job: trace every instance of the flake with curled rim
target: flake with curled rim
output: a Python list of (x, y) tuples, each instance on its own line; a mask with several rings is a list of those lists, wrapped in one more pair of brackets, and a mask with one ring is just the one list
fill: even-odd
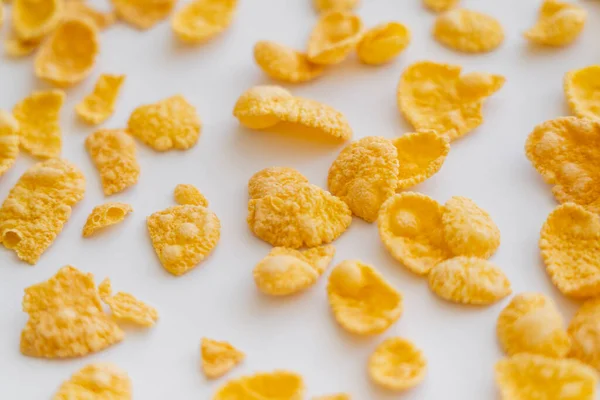
[(579, 69), (570, 71), (565, 74), (564, 85), (564, 92), (571, 110), (577, 117), (593, 119), (597, 120), (600, 119), (600, 97), (597, 96), (597, 90), (600, 86), (600, 65), (592, 65)]
[(370, 357), (368, 363), (368, 372), (371, 379), (378, 385), (393, 391), (402, 391), (413, 388), (419, 384), (424, 380), (427, 370), (427, 361), (422, 351), (415, 346), (412, 342), (406, 339), (398, 337), (391, 337), (380, 343)]
[(14, 0), (12, 8), (12, 27), (17, 37), (24, 41), (36, 41), (41, 39), (54, 30), (62, 18), (64, 5), (64, 0)]
[(596, 398), (596, 386), (598, 379), (597, 375), (593, 369), (576, 360), (568, 359), (555, 359), (533, 354), (518, 354), (500, 361), (495, 364), (495, 380), (503, 400), (553, 399), (570, 400), (592, 400)]
[(76, 17), (87, 18), (94, 22), (94, 23), (99, 30), (103, 30), (114, 24), (117, 18), (115, 11), (107, 12), (102, 12), (81, 1), (66, 0), (64, 6), (63, 18), (69, 18)]
[(220, 387), (212, 398), (212, 400), (246, 400), (250, 399), (271, 400), (302, 400), (303, 398), (305, 389), (303, 380), (301, 376), (293, 372), (281, 370), (276, 370), (272, 372), (259, 373), (249, 376), (244, 376), (230, 381)]
[(115, 202), (110, 202), (95, 207), (87, 219), (82, 232), (83, 237), (88, 237), (93, 235), (100, 230), (112, 225), (122, 222), (129, 213), (133, 211), (132, 207), (128, 204)]
[(127, 373), (115, 365), (110, 363), (95, 363), (87, 365), (72, 375), (70, 379), (62, 384), (57, 393), (54, 395), (53, 400), (94, 399), (127, 400), (132, 400), (132, 388), (131, 381)]
[(381, 205), (395, 193), (398, 183), (398, 173), (399, 165), (397, 149), (389, 139), (376, 136), (369, 136), (353, 142), (343, 149), (330, 167), (328, 177), (328, 187), (332, 194), (338, 197), (348, 205), (353, 214), (369, 222), (376, 221)]
[(410, 30), (404, 25), (398, 22), (387, 22), (366, 30), (357, 46), (357, 54), (361, 62), (371, 65), (380, 65), (391, 61), (395, 58), (410, 44), (411, 38)]
[(8, 112), (0, 109), (0, 177), (13, 166), (19, 153), (19, 122)]
[(435, 12), (440, 12), (447, 11), (454, 7), (458, 5), (460, 0), (422, 0), (425, 7)]
[(323, 13), (335, 10), (347, 11), (351, 11), (359, 5), (360, 0), (313, 0), (313, 4), (315, 8), (318, 12)]
[(178, 184), (174, 190), (174, 198), (176, 203), (180, 205), (193, 205), (205, 207), (209, 205), (208, 201), (202, 193), (194, 186), (190, 184)]
[(158, 319), (158, 313), (155, 308), (139, 300), (129, 293), (119, 292), (113, 295), (110, 281), (107, 277), (102, 283), (102, 291), (101, 298), (109, 307), (112, 313), (113, 318), (118, 320), (127, 321), (140, 326), (147, 327), (153, 326)]
[(544, 0), (540, 10), (538, 20), (535, 25), (524, 33), (524, 37), (530, 41), (537, 44), (556, 47), (565, 46), (575, 41), (582, 31), (586, 22), (587, 16), (587, 11), (577, 4), (555, 0)]
[(237, 0), (193, 0), (176, 12), (172, 20), (172, 28), (176, 36), (182, 41), (191, 44), (195, 44), (202, 43), (221, 33), (228, 28), (233, 20), (237, 7)]
[(493, 50), (500, 46), (504, 39), (504, 32), (502, 27), (498, 20), (493, 17), (483, 13), (475, 11), (462, 9), (454, 9), (438, 16), (434, 24), (433, 35), (436, 40), (442, 44), (452, 49), (463, 52), (470, 53), (477, 53), (488, 52)]
[(248, 183), (248, 188), (250, 199), (258, 199), (270, 195), (276, 194), (284, 188), (289, 186), (292, 187), (298, 185), (309, 183), (308, 179), (298, 171), (292, 168), (286, 167), (268, 167), (254, 174), (250, 179)]
[(210, 379), (215, 379), (224, 375), (244, 360), (245, 354), (227, 342), (214, 340), (207, 338), (202, 338), (201, 343), (201, 355), (202, 369), (206, 377)]
[(150, 28), (162, 20), (166, 19), (176, 4), (176, 0), (111, 0), (118, 18), (138, 29), (143, 30)]
[(483, 123), (482, 107), (484, 100), (502, 87), (505, 80), (502, 76), (490, 74), (478, 73), (461, 74), (461, 67), (456, 65), (442, 64), (429, 61), (421, 61), (411, 65), (402, 74), (397, 90), (397, 99), (399, 110), (417, 131), (426, 130), (433, 130), (440, 134), (448, 137), (451, 141), (463, 136)]
[(600, 299), (593, 299), (585, 302), (575, 314), (568, 327), (568, 333), (571, 340), (571, 345), (569, 357), (575, 358), (591, 366), (597, 370), (600, 370)]
[[(101, 74), (96, 83), (92, 93), (86, 96), (81, 103), (77, 104), (75, 109), (78, 116), (87, 123), (94, 125), (102, 123), (113, 114), (120, 89), (125, 79), (125, 75), (121, 75)], [(71, 0), (70, 3), (77, 4), (81, 4)]]
[(272, 79), (289, 83), (301, 83), (313, 80), (320, 76), (324, 73), (324, 67), (309, 61), (306, 54), (295, 50), (289, 47), (270, 41), (258, 41), (254, 47), (254, 59), (258, 66)]
[(307, 55), (309, 60), (314, 63), (324, 65), (331, 65), (341, 63), (355, 49), (362, 37), (363, 24), (359, 16), (350, 12), (334, 10), (321, 15), (310, 35), (307, 47)]
[(403, 299), (402, 294), (390, 285), (376, 269), (357, 260), (346, 260), (336, 266), (330, 275), (327, 290), (330, 307), (337, 322), (349, 332), (359, 335), (375, 335), (383, 332), (399, 319), (403, 311)]

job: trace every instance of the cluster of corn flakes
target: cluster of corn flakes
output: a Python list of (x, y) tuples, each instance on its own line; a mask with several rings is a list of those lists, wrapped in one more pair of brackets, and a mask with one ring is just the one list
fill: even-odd
[(83, 228), (83, 237), (88, 237), (109, 226), (122, 222), (129, 213), (133, 211), (132, 207), (130, 205), (123, 203), (111, 203), (113, 202), (100, 205), (94, 208), (88, 218)]
[(303, 398), (305, 389), (303, 380), (301, 376), (292, 372), (279, 370), (267, 373), (260, 373), (250, 376), (246, 376), (236, 379), (230, 381), (218, 389), (212, 400), (237, 400), (250, 399), (273, 400), (285, 399), (288, 400), (302, 400)]
[(201, 357), (202, 369), (206, 377), (210, 379), (215, 379), (224, 375), (244, 360), (245, 354), (227, 342), (218, 341), (207, 338), (202, 338), (201, 343)]
[(56, 394), (54, 395), (53, 400), (94, 399), (128, 400), (132, 400), (132, 388), (131, 381), (127, 373), (113, 364), (107, 363), (96, 363), (87, 365), (72, 375), (70, 379), (62, 384)]
[(368, 371), (371, 378), (375, 383), (389, 390), (396, 391), (402, 391), (410, 389), (421, 383), (425, 377), (427, 366), (427, 361), (422, 352), (411, 342), (405, 339), (398, 337), (393, 337), (385, 340), (378, 346), (369, 358), (368, 367)]
[(186, 5), (176, 13), (172, 20), (171, 26), (174, 33), (181, 41), (191, 44), (198, 44), (206, 41), (227, 29), (234, 17), (237, 6), (237, 0), (194, 0)]
[(533, 43), (541, 45), (558, 47), (567, 45), (573, 42), (579, 36), (583, 29), (587, 18), (587, 12), (580, 6), (576, 4), (557, 0), (544, 0), (539, 12), (538, 20), (535, 25), (524, 33), (525, 38)]

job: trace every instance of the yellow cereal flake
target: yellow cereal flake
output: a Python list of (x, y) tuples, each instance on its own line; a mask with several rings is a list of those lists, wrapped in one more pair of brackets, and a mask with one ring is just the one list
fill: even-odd
[(172, 28), (177, 37), (182, 41), (187, 43), (194, 44), (201, 43), (221, 33), (228, 28), (232, 21), (237, 7), (237, 0), (194, 0), (177, 11), (172, 21)]
[(104, 298), (103, 301), (111, 308), (112, 315), (115, 319), (127, 321), (140, 326), (149, 327), (153, 326), (158, 319), (158, 313), (155, 308), (139, 300), (129, 293), (118, 292), (114, 295)]
[(83, 237), (88, 237), (93, 235), (100, 230), (123, 221), (128, 214), (133, 211), (132, 207), (130, 205), (123, 203), (106, 203), (94, 208), (88, 218), (83, 228)]
[(308, 41), (307, 50), (308, 59), (315, 64), (327, 65), (331, 65), (340, 63), (355, 49), (362, 37), (363, 24), (359, 16), (350, 12), (333, 10), (333, 11), (322, 14), (312, 31)]
[(578, 298), (594, 297), (600, 295), (600, 244), (600, 216), (586, 210), (581, 206), (571, 203), (565, 203), (551, 212), (542, 228), (539, 245), (546, 269), (554, 285), (565, 295)]
[(346, 11), (350, 11), (359, 6), (360, 0), (313, 0), (313, 4), (315, 8), (318, 12), (323, 13), (336, 10)]
[(188, 149), (195, 145), (199, 137), (201, 129), (201, 121), (194, 107), (181, 95), (176, 95), (152, 104), (140, 106), (133, 111), (128, 122), (128, 132), (157, 151), (165, 151), (173, 149), (183, 150)]
[(273, 110), (277, 105), (290, 103), (293, 98), (292, 94), (287, 90), (282, 87), (273, 85), (263, 85), (253, 87), (245, 91), (238, 99), (234, 107), (233, 114), (239, 121), (244, 126), (251, 129), (266, 129), (277, 125), (280, 121), (274, 114)]
[(132, 388), (131, 381), (127, 373), (113, 364), (107, 363), (96, 363), (87, 365), (72, 375), (70, 379), (62, 384), (57, 393), (54, 395), (53, 400), (94, 399), (132, 400)]
[(474, 11), (462, 9), (455, 9), (439, 15), (434, 23), (433, 35), (436, 40), (442, 44), (452, 49), (463, 52), (470, 53), (477, 53), (488, 52), (493, 50), (500, 46), (504, 39), (504, 32), (502, 27), (498, 20), (489, 15)]
[(266, 168), (254, 174), (250, 179), (248, 183), (248, 188), (250, 199), (257, 199), (277, 193), (287, 186), (293, 187), (299, 185), (308, 183), (308, 179), (295, 169), (287, 167), (269, 167), (271, 168)]
[(596, 387), (598, 379), (597, 375), (593, 369), (576, 360), (566, 359), (555, 359), (533, 354), (520, 354), (504, 359), (496, 363), (495, 370), (495, 379), (503, 400), (530, 399), (591, 400), (595, 399)]
[(327, 288), (329, 303), (336, 321), (346, 330), (357, 335), (372, 335), (381, 333), (386, 330), (399, 319), (403, 311), (403, 301), (402, 294), (392, 287), (376, 269), (357, 260), (346, 260), (336, 266), (330, 275)]
[(583, 29), (587, 18), (587, 12), (580, 5), (556, 0), (544, 0), (539, 13), (538, 20), (535, 25), (524, 33), (525, 38), (533, 43), (548, 46), (554, 46), (556, 47), (565, 46), (573, 42), (579, 36)]
[(83, 198), (85, 190), (85, 178), (79, 169), (74, 165), (64, 160), (58, 159), (53, 159), (33, 165), (25, 172), (9, 193), (0, 210), (0, 242), (7, 248), (13, 250), (20, 259), (31, 264), (35, 264), (46, 249), (50, 246), (61, 231), (71, 214), (71, 208)]
[(36, 56), (34, 64), (35, 73), (38, 78), (60, 87), (67, 87), (75, 85), (90, 75), (95, 64), (96, 58), (100, 50), (98, 30), (94, 23), (88, 19), (79, 17), (80, 18), (71, 18), (63, 20), (57, 28), (41, 46)]
[(166, 19), (171, 12), (175, 5), (176, 0), (111, 0), (115, 10), (117, 17), (132, 26), (141, 30), (145, 30), (150, 28), (162, 20)]
[(104, 301), (104, 300), (112, 295), (112, 286), (111, 282), (109, 278), (105, 278), (98, 286), (98, 293), (100, 298)]
[(16, 37), (10, 37), (4, 40), (4, 48), (5, 54), (9, 57), (14, 58), (18, 58), (27, 56), (33, 53), (41, 44), (41, 40), (25, 41)]
[(424, 379), (427, 371), (427, 361), (422, 351), (415, 346), (411, 341), (398, 337), (393, 337), (385, 340), (379, 345), (371, 355), (368, 362), (368, 373), (373, 382), (389, 390), (396, 391), (403, 391), (414, 387), (421, 383)]
[(344, 393), (340, 393), (338, 394), (327, 395), (314, 397), (313, 396), (312, 400), (351, 400), (351, 399), (350, 395)]
[(41, 39), (52, 31), (61, 20), (64, 4), (63, 0), (15, 0), (12, 6), (12, 27), (17, 37), (24, 41), (36, 41)]
[(353, 214), (369, 222), (376, 221), (381, 205), (395, 193), (398, 183), (398, 171), (399, 167), (398, 154), (396, 148), (390, 140), (377, 136), (369, 136), (352, 143), (343, 149), (329, 169), (328, 182), (328, 187), (332, 194), (338, 197), (348, 205)]
[(103, 12), (99, 11), (82, 1), (74, 0), (66, 0), (64, 5), (63, 18), (87, 18), (94, 22), (94, 23), (99, 30), (103, 30), (114, 24), (117, 18), (115, 12)]
[(566, 98), (572, 111), (577, 117), (593, 119), (600, 119), (600, 97), (596, 95), (598, 86), (600, 88), (600, 65), (592, 65), (577, 70), (573, 70), (566, 73), (564, 81), (564, 90)]
[(571, 347), (569, 356), (585, 363), (591, 366), (597, 370), (600, 370), (600, 299), (593, 299), (584, 303), (574, 316), (569, 325), (568, 330), (569, 337), (571, 338)]
[(1, 176), (12, 167), (19, 153), (19, 122), (8, 112), (0, 109), (0, 176)]
[(410, 44), (411, 38), (410, 30), (404, 25), (398, 22), (387, 22), (376, 26), (366, 31), (357, 46), (357, 54), (361, 62), (371, 65), (379, 65), (389, 62), (395, 58)]
[(289, 47), (270, 41), (258, 41), (254, 47), (254, 59), (258, 66), (272, 79), (289, 83), (299, 83), (311, 81), (322, 75), (324, 71), (324, 67), (309, 61), (306, 54), (295, 50)]
[(422, 0), (425, 7), (435, 12), (440, 12), (447, 11), (456, 6), (457, 6), (460, 0)]
[(221, 227), (219, 219), (213, 212), (202, 206), (188, 205), (178, 205), (152, 214), (147, 220), (148, 231), (155, 251), (161, 263), (166, 270), (174, 275), (179, 276), (191, 270), (207, 257), (217, 244), (219, 240)]
[(504, 78), (498, 75), (484, 74), (466, 74), (461, 76), (461, 66), (443, 64), (427, 61), (422, 61), (411, 65), (403, 72), (398, 86), (397, 95), (399, 110), (417, 131), (426, 130), (433, 130), (440, 134), (448, 137), (451, 141), (463, 136), (483, 123), (482, 107), (484, 100), (503, 86)]
[(218, 378), (224, 375), (244, 360), (245, 354), (227, 342), (219, 341), (207, 338), (202, 338), (201, 343), (201, 353), (202, 369), (206, 377), (210, 379)]
[[(75, 109), (78, 116), (87, 123), (94, 125), (102, 123), (106, 120), (113, 114), (122, 83), (124, 82), (125, 76), (120, 75), (101, 74), (95, 85), (93, 92), (86, 96), (81, 103), (78, 104)], [(72, 0), (71, 3), (78, 4), (82, 4)]]
[(270, 400), (302, 400), (305, 392), (303, 379), (300, 375), (288, 371), (276, 370), (276, 371), (265, 373), (260, 373), (250, 376), (246, 376), (229, 381), (218, 389), (212, 400), (247, 400), (251, 399)]
[(174, 190), (174, 198), (176, 203), (180, 205), (193, 205), (205, 207), (209, 205), (208, 201), (200, 191), (194, 186), (190, 184), (178, 184)]

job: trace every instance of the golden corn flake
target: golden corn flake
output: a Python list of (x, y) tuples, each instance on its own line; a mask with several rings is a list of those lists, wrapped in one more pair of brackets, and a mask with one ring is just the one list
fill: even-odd
[(245, 91), (238, 99), (234, 107), (233, 114), (239, 121), (242, 125), (251, 129), (266, 129), (275, 126), (281, 121), (274, 115), (273, 110), (277, 104), (284, 103), (288, 103), (294, 97), (290, 92), (282, 87), (273, 85), (262, 85), (253, 87)]
[(437, 17), (434, 25), (433, 34), (434, 38), (445, 46), (458, 51), (470, 53), (475, 53), (488, 52), (497, 48), (504, 41), (504, 31), (498, 20), (486, 14), (474, 11), (462, 9), (456, 9), (444, 13)]
[(232, 22), (237, 6), (237, 0), (195, 0), (189, 3), (176, 13), (172, 21), (172, 28), (177, 37), (182, 41), (187, 43), (194, 44), (201, 43), (224, 31)]
[(131, 381), (127, 373), (119, 368), (115, 365), (108, 363), (95, 363), (86, 366), (72, 375), (70, 379), (62, 384), (57, 393), (54, 395), (53, 400), (94, 399), (128, 400), (132, 400), (132, 388)]
[(171, 12), (175, 5), (176, 0), (111, 0), (118, 18), (136, 28), (143, 30), (150, 28), (162, 20), (166, 19)]
[(463, 136), (483, 123), (482, 107), (484, 100), (502, 87), (504, 80), (502, 76), (477, 73), (461, 75), (461, 66), (424, 61), (415, 63), (408, 67), (402, 75), (398, 86), (397, 95), (399, 110), (417, 131), (426, 130), (432, 130), (453, 140)]
[(14, 58), (18, 58), (27, 56), (33, 53), (41, 44), (41, 40), (25, 41), (16, 37), (10, 37), (4, 40), (4, 48), (5, 54), (9, 57)]
[(398, 320), (403, 311), (403, 295), (390, 285), (373, 267), (356, 260), (347, 260), (337, 265), (330, 274), (327, 288), (329, 303), (336, 320), (343, 328), (352, 333), (360, 335), (372, 335), (382, 333)]
[(3, 110), (0, 110), (0, 176), (2, 176), (6, 171), (12, 167), (19, 153), (19, 123), (11, 114)]
[(290, 83), (299, 83), (311, 81), (324, 73), (324, 67), (318, 64), (314, 64), (308, 60), (307, 55), (293, 49), (271, 41), (258, 41), (254, 47), (254, 59), (258, 66), (272, 79)]
[(361, 62), (371, 65), (379, 65), (389, 62), (395, 58), (410, 44), (411, 38), (410, 30), (403, 24), (396, 22), (388, 22), (376, 26), (366, 31), (357, 46), (357, 54)]
[(64, 5), (62, 0), (15, 0), (12, 7), (12, 27), (17, 37), (24, 41), (34, 41), (42, 38), (53, 30), (61, 20)]
[(174, 198), (176, 203), (180, 205), (193, 205), (205, 207), (209, 206), (208, 200), (204, 196), (195, 186), (188, 184), (179, 184), (175, 187), (174, 194)]
[(111, 282), (109, 278), (105, 278), (98, 286), (98, 292), (99, 296), (103, 301), (107, 298), (112, 295), (112, 286)]
[(312, 31), (308, 41), (307, 50), (308, 59), (314, 63), (324, 65), (331, 65), (340, 63), (355, 49), (362, 36), (363, 25), (359, 16), (349, 12), (339, 11), (333, 11), (322, 14)]
[(570, 44), (579, 36), (583, 29), (587, 18), (587, 12), (579, 5), (572, 3), (555, 0), (544, 0), (540, 10), (538, 20), (534, 26), (524, 33), (525, 38), (536, 44), (551, 46), (564, 46)]
[(158, 313), (155, 308), (139, 300), (129, 293), (118, 292), (114, 295), (104, 298), (103, 301), (111, 308), (112, 315), (115, 319), (127, 321), (140, 326), (149, 327), (153, 326), (158, 319)]
[(130, 205), (123, 203), (105, 203), (105, 204), (95, 207), (89, 216), (83, 228), (83, 237), (88, 237), (93, 235), (100, 230), (123, 221), (128, 214), (133, 210)]
[(568, 330), (569, 337), (571, 338), (571, 347), (569, 356), (577, 359), (593, 367), (597, 370), (600, 370), (600, 300), (596, 299), (592, 299), (584, 303), (574, 316), (569, 325)]
[(427, 361), (422, 351), (415, 346), (411, 341), (398, 337), (393, 337), (385, 340), (379, 345), (371, 355), (368, 362), (368, 372), (373, 382), (389, 390), (396, 391), (403, 391), (414, 387), (421, 383), (425, 377), (427, 369)]
[(596, 386), (598, 379), (597, 375), (593, 369), (576, 360), (566, 359), (555, 359), (533, 354), (520, 354), (504, 359), (496, 363), (495, 370), (496, 383), (504, 400), (522, 399), (592, 400), (596, 398)]
[(600, 244), (600, 216), (586, 210), (582, 207), (572, 203), (565, 203), (551, 212), (542, 228), (539, 245), (546, 269), (554, 285), (565, 295), (578, 298), (594, 297), (600, 295)]
[(398, 170), (399, 166), (397, 149), (389, 139), (376, 136), (363, 138), (345, 147), (338, 156), (329, 169), (328, 186), (332, 194), (338, 197), (348, 205), (353, 214), (369, 222), (376, 221), (381, 205), (396, 192), (398, 181)]
[(248, 183), (248, 188), (250, 199), (258, 199), (266, 196), (275, 194), (287, 186), (294, 186), (308, 183), (308, 179), (295, 169), (286, 167), (269, 167), (271, 168), (266, 168), (254, 174), (250, 179)]
[(173, 149), (185, 150), (195, 145), (199, 137), (201, 129), (201, 121), (194, 107), (181, 95), (176, 95), (160, 101), (154, 104), (140, 106), (133, 111), (128, 122), (128, 132), (157, 151), (165, 151)]
[(338, 394), (328, 395), (313, 397), (312, 400), (351, 400), (351, 399), (350, 395), (343, 393)]
[(86, 18), (66, 18), (42, 45), (35, 59), (34, 67), (36, 76), (41, 79), (60, 87), (68, 87), (78, 83), (90, 75), (94, 66), (100, 47), (97, 27)]
[(449, 10), (454, 7), (458, 4), (460, 0), (423, 0), (423, 4), (429, 9), (435, 12), (440, 12)]
[(593, 119), (600, 119), (600, 97), (596, 95), (598, 86), (600, 88), (600, 65), (592, 65), (581, 69), (570, 71), (565, 75), (564, 86), (564, 92), (572, 112), (578, 117)]
[(246, 355), (227, 342), (218, 341), (207, 338), (202, 338), (201, 343), (201, 353), (202, 369), (206, 377), (210, 379), (218, 378), (224, 375), (237, 365), (242, 362)]
[(246, 376), (236, 379), (230, 381), (218, 389), (212, 400), (247, 400), (251, 399), (270, 400), (303, 400), (305, 388), (303, 380), (301, 376), (293, 372), (276, 370), (268, 373), (260, 373), (250, 376)]
[(205, 207), (192, 205), (178, 205), (152, 214), (147, 220), (148, 230), (156, 253), (161, 263), (166, 270), (174, 275), (179, 276), (196, 267), (198, 263), (204, 260), (219, 242), (221, 225), (218, 217)]
[[(101, 74), (95, 85), (93, 92), (85, 97), (82, 102), (77, 105), (75, 109), (78, 116), (84, 121), (90, 124), (94, 125), (102, 123), (113, 114), (122, 83), (124, 82), (125, 76), (120, 75)], [(72, 1), (70, 2), (74, 4), (84, 4)]]
[(314, 8), (319, 12), (323, 13), (336, 10), (345, 11), (350, 11), (358, 6), (361, 0), (313, 0)]
[(67, 0), (64, 5), (63, 18), (87, 18), (94, 22), (94, 23), (99, 30), (105, 29), (112, 25), (116, 22), (116, 14), (113, 12), (103, 12), (99, 11), (82, 1)]

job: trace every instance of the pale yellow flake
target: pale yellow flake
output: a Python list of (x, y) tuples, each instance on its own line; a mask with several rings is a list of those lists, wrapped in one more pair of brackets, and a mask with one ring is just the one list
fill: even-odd
[(177, 11), (172, 21), (172, 28), (177, 37), (182, 41), (187, 43), (194, 44), (202, 43), (221, 33), (228, 28), (232, 21), (237, 7), (237, 0), (194, 0)]
[(83, 237), (88, 237), (93, 235), (100, 230), (123, 221), (128, 214), (133, 211), (132, 207), (130, 205), (123, 203), (105, 203), (94, 208), (88, 218), (83, 228)]
[(542, 45), (559, 47), (568, 45), (573, 42), (581, 33), (585, 25), (587, 17), (587, 11), (579, 5), (569, 2), (564, 2), (557, 0), (544, 0), (539, 12), (538, 20), (535, 25), (524, 33), (525, 38), (534, 43)]
[(344, 60), (355, 49), (362, 37), (363, 24), (359, 16), (348, 12), (335, 10), (321, 15), (310, 35), (307, 47), (307, 54), (310, 61), (317, 64), (326, 65), (338, 64)]
[(89, 124), (95, 125), (103, 122), (113, 114), (122, 83), (124, 82), (125, 76), (121, 75), (101, 74), (96, 83), (92, 93), (88, 94), (75, 108), (77, 115), (84, 121)]
[(295, 50), (286, 46), (270, 41), (258, 41), (254, 47), (254, 59), (258, 66), (272, 79), (289, 83), (301, 83), (313, 80), (323, 74), (324, 70), (323, 66), (310, 62), (306, 54)]
[(113, 364), (107, 363), (96, 363), (87, 365), (72, 375), (70, 379), (62, 384), (57, 393), (54, 395), (53, 400), (73, 400), (77, 399), (102, 400), (132, 400), (132, 388), (131, 381), (127, 373)]
[(411, 341), (398, 337), (393, 337), (387, 339), (380, 343), (370, 357), (368, 363), (368, 372), (370, 377), (376, 384), (393, 391), (402, 391), (407, 390), (416, 386), (424, 380), (427, 370), (427, 361), (421, 350), (416, 347)]
[(219, 341), (207, 338), (202, 338), (201, 343), (201, 355), (202, 369), (206, 377), (210, 379), (215, 379), (224, 375), (244, 360), (245, 354), (227, 342)]
[(366, 30), (357, 46), (357, 54), (361, 62), (371, 65), (380, 65), (391, 61), (399, 55), (410, 44), (411, 38), (410, 30), (404, 25), (398, 22), (387, 22)]
[(491, 16), (480, 12), (463, 9), (456, 9), (446, 12), (438, 16), (434, 24), (433, 35), (436, 40), (442, 44), (452, 49), (463, 52), (470, 53), (479, 53), (488, 52), (493, 50), (500, 46), (504, 39), (504, 32), (502, 27), (498, 20)]
[(600, 88), (600, 65), (592, 65), (579, 69), (570, 71), (566, 73), (564, 81), (564, 92), (571, 110), (577, 117), (593, 119), (597, 120), (600, 119), (600, 93), (598, 89)]

